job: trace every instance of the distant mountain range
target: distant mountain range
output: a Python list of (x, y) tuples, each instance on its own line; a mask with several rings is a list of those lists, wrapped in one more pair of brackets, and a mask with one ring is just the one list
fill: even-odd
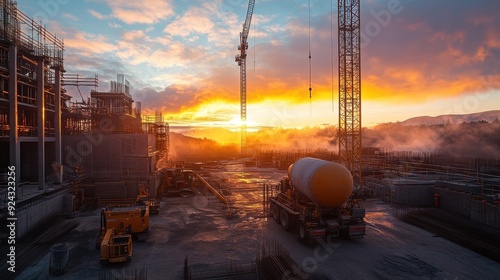
[[(455, 115), (445, 115), (433, 117), (425, 116), (412, 118), (401, 122), (381, 124), (375, 127), (363, 128), (363, 147), (370, 148), (378, 148), (384, 151), (403, 151), (426, 152), (457, 157), (472, 158), (487, 158), (500, 159), (500, 109), (478, 113)], [(251, 150), (269, 151), (273, 150), (280, 151), (315, 149), (325, 149), (334, 151), (338, 150), (338, 131), (335, 126), (327, 127), (312, 127), (300, 129), (289, 129), (263, 128), (257, 132), (248, 133), (247, 147)], [(189, 136), (170, 131), (170, 155), (177, 159), (192, 161), (217, 160), (231, 158), (239, 154), (239, 135), (232, 132), (230, 133), (217, 132), (227, 144), (222, 144), (212, 139), (215, 134), (204, 131), (200, 131)], [(229, 138), (234, 138), (232, 142), (228, 142)]]
[(457, 115), (445, 115), (433, 117), (424, 116), (412, 118), (402, 122), (381, 124), (373, 128), (363, 130), (363, 146), (368, 147), (377, 147), (387, 151), (412, 151), (429, 152), (457, 157), (480, 158), (489, 158), (500, 159), (500, 121), (500, 110), (496, 110), (478, 113)]
[(401, 122), (399, 124), (411, 126), (410, 125), (416, 126), (421, 125), (436, 125), (449, 123), (453, 124), (457, 124), (474, 122), (485, 121), (490, 123), (500, 118), (500, 110), (492, 110), (483, 112), (468, 114), (458, 114), (442, 115), (433, 117), (427, 116), (423, 116), (411, 118)]

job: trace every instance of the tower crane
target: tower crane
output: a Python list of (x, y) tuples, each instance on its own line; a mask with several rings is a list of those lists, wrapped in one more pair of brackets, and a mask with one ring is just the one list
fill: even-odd
[[(338, 6), (338, 75), (339, 97), (339, 153), (340, 163), (344, 164), (352, 174), (356, 187), (360, 188), (362, 184), (362, 136), (361, 113), (361, 49), (360, 0), (337, 0)], [(309, 45), (309, 96), (311, 99), (311, 51)], [(310, 27), (310, 6), (309, 8), (309, 29)], [(333, 0), (332, 1), (332, 10), (333, 8)]]
[(351, 172), (356, 186), (360, 188), (362, 181), (362, 137), (361, 114), (361, 56), (360, 39), (360, 0), (338, 0), (338, 44), (339, 98), (339, 150), (340, 162), (344, 164)]
[(247, 118), (246, 97), (246, 59), (247, 55), (246, 51), (248, 48), (248, 44), (247, 40), (250, 28), (251, 20), (255, 4), (255, 0), (249, 0), (248, 8), (245, 21), (243, 25), (243, 29), (240, 35), (240, 45), (238, 45), (239, 54), (235, 56), (235, 60), (240, 68), (240, 103), (241, 125), (241, 152), (243, 155), (246, 154), (246, 122)]

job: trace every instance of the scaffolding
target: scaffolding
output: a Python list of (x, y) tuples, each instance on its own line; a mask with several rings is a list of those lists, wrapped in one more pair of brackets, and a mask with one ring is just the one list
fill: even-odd
[(150, 134), (154, 134), (156, 138), (156, 150), (158, 151), (168, 158), (170, 144), (169, 129), (169, 123), (164, 121), (162, 113), (158, 111), (155, 111), (155, 115), (144, 115), (142, 118), (142, 126), (143, 132)]
[(77, 73), (76, 74), (70, 73), (64, 73), (61, 81), (63, 86), (72, 86), (76, 87), (81, 97), (81, 101), (72, 102), (69, 97), (64, 100), (64, 106), (62, 114), (63, 122), (63, 134), (70, 135), (78, 134), (88, 132), (91, 130), (92, 122), (91, 123), (90, 101), (90, 97), (86, 102), (80, 90), (80, 87), (92, 87), (95, 92), (98, 88), (98, 75), (96, 74), (92, 77), (83, 76)]
[(9, 155), (0, 159), (1, 166), (14, 165), (20, 172), (17, 181), (38, 179), (39, 190), (45, 189), (47, 167), (53, 162), (62, 163), (61, 130), (61, 114), (63, 101), (69, 98), (61, 88), (61, 76), (64, 71), (64, 42), (39, 24), (19, 10), (15, 1), (0, 0), (0, 126), (1, 130), (0, 141), (9, 143), (0, 147), (0, 153)]
[[(18, 114), (19, 121), (17, 130), (20, 137), (36, 137), (38, 133), (37, 120), (37, 101), (40, 95), (37, 91), (37, 79), (38, 65), (41, 59), (45, 66), (43, 71), (44, 87), (44, 105), (46, 117), (46, 123), (44, 129), (45, 135), (49, 137), (54, 136), (55, 125), (54, 121), (56, 105), (55, 91), (56, 77), (54, 69), (63, 69), (64, 42), (18, 9), (15, 1), (0, 0), (0, 99), (9, 100), (9, 82), (10, 70), (9, 60), (10, 46), (17, 46), (17, 99), (19, 103)], [(0, 120), (2, 135), (8, 134), (8, 117)], [(4, 111), (6, 117), (6, 109), (0, 102), (0, 111)], [(68, 97), (63, 94), (63, 99)]]
[(93, 90), (96, 91), (98, 90), (98, 86), (99, 80), (98, 74), (95, 74), (94, 77), (89, 77), (83, 76), (77, 73), (64, 73), (63, 76), (62, 81), (62, 85), (65, 86), (75, 86), (78, 88), (81, 86), (89, 87), (93, 87)]
[[(59, 67), (63, 67), (63, 61), (64, 45), (63, 41), (45, 29), (42, 25), (37, 23), (31, 18), (18, 9), (16, 1), (0, 0), (0, 39), (4, 41), (14, 43), (21, 50), (34, 57), (44, 57), (52, 68)], [(29, 59), (25, 58), (28, 62), (32, 63), (35, 61), (29, 61)], [(0, 62), (4, 61), (0, 58)]]

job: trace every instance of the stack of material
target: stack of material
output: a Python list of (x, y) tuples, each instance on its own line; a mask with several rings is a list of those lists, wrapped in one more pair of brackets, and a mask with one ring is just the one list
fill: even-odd
[(143, 269), (123, 269), (119, 271), (115, 270), (114, 270), (110, 272), (100, 272), (99, 275), (99, 280), (119, 280), (126, 279), (143, 280), (147, 280), (147, 271), (146, 267), (141, 268)]
[(229, 263), (213, 264), (199, 264), (189, 266), (186, 257), (184, 271), (184, 280), (210, 279), (246, 279), (250, 280), (257, 279), (310, 279), (308, 275), (304, 272), (290, 256), (289, 252), (285, 249), (277, 241), (263, 237), (260, 247), (259, 254), (254, 261), (233, 261)]
[(256, 260), (259, 273), (264, 279), (310, 279), (308, 275), (303, 271), (291, 257), (288, 251), (279, 243), (273, 239), (264, 238), (261, 243), (259, 255)]

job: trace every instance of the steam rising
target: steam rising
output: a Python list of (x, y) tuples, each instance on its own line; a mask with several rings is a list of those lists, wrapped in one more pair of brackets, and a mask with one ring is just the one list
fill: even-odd
[[(500, 158), (500, 123), (498, 119), (492, 122), (481, 121), (457, 124), (448, 123), (437, 125), (405, 125), (401, 123), (392, 123), (380, 125), (375, 128), (363, 128), (363, 148), (377, 148), (383, 151), (404, 151), (427, 152), (455, 157), (488, 158)], [(250, 151), (269, 150), (289, 151), (294, 150), (326, 150), (338, 152), (338, 131), (336, 127), (329, 126), (327, 127), (308, 127), (299, 129), (263, 128), (256, 132), (248, 132), (247, 137), (247, 147)], [(187, 132), (194, 137), (189, 137), (176, 133), (172, 133), (171, 155), (180, 159), (186, 158), (209, 159), (213, 160), (238, 156), (240, 149), (240, 132), (219, 128)], [(204, 135), (205, 138), (192, 138)]]
[(427, 126), (423, 125), (417, 126), (406, 126), (400, 123), (392, 124), (384, 124), (372, 129), (365, 129), (363, 137), (363, 147), (377, 147), (387, 151), (412, 151), (431, 152), (456, 157), (489, 158), (500, 158), (500, 141), (500, 122), (497, 120), (490, 123), (482, 121), (458, 124), (447, 124)]

